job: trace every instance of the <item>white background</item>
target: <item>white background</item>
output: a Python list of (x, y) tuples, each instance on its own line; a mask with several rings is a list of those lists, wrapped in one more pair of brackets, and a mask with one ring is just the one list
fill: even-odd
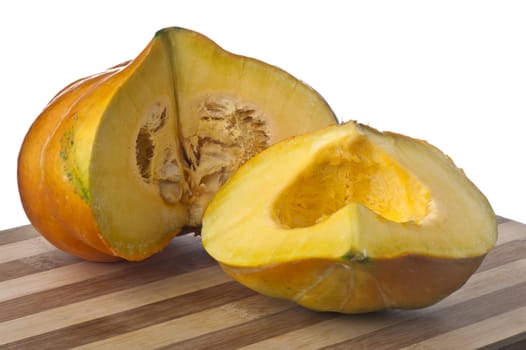
[(120, 1), (92, 1), (0, 1), (0, 111), (1, 115), (0, 230), (28, 223), (19, 201), (16, 179), (16, 159), (24, 134), (51, 97), (65, 85), (78, 78), (98, 72), (137, 55), (158, 29), (168, 26), (181, 26), (201, 32), (229, 51), (255, 57), (281, 67), (311, 85), (323, 95), (342, 120), (354, 119), (383, 130), (390, 130), (428, 140), (450, 155), (487, 196), (498, 214), (526, 223), (526, 210), (523, 203), (526, 198), (525, 178), (526, 144), (523, 128), (526, 111), (526, 2), (516, 1), (292, 1)]

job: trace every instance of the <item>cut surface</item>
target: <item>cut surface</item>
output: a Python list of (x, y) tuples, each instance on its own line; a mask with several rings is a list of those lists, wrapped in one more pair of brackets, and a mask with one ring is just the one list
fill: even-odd
[(280, 143), (256, 156), (233, 177), (218, 194), (207, 212), (203, 228), (203, 240), (211, 255), (221, 262), (235, 266), (257, 266), (309, 258), (338, 258), (342, 257), (389, 258), (411, 254), (439, 257), (460, 258), (484, 255), (494, 243), (496, 236), (495, 216), (485, 197), (445, 155), (427, 143), (393, 134), (383, 134), (351, 122)]
[[(317, 129), (335, 123), (334, 116), (320, 96), (283, 71), (258, 61), (224, 52), (212, 42), (196, 33), (176, 28), (159, 31), (148, 50), (137, 64), (132, 74), (115, 93), (104, 112), (96, 136), (90, 161), (90, 195), (93, 209), (103, 236), (118, 251), (130, 258), (143, 255), (153, 246), (157, 251), (184, 226), (200, 226), (203, 212), (213, 196), (239, 166), (256, 154), (282, 138)], [(284, 97), (276, 97), (277, 92), (292, 99), (296, 105), (288, 107)], [(305, 117), (300, 124), (293, 125), (291, 121), (296, 115)], [(269, 98), (275, 99), (269, 105)]]

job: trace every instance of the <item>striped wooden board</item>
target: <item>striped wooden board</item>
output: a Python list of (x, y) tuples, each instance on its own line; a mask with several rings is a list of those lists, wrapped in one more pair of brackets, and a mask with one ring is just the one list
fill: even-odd
[(200, 246), (199, 237), (192, 235), (179, 236), (164, 252), (144, 262), (101, 264), (85, 262), (54, 249), (29, 226), (0, 232), (0, 349), (20, 348), (25, 349), (149, 349), (153, 348), (210, 349), (236, 348), (253, 349), (395, 349), (404, 348), (417, 349), (526, 348), (526, 225), (500, 218), (498, 245), (488, 256), (475, 275), (457, 292), (432, 307), (413, 311), (387, 311), (362, 315), (343, 315), (310, 311), (289, 302), (261, 296), (229, 279)]

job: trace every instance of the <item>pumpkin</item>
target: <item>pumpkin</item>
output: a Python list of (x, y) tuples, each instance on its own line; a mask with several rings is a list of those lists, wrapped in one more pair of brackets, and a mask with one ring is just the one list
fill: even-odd
[(203, 245), (210, 255), (220, 263), (225, 272), (241, 283), (265, 295), (288, 299), (315, 310), (359, 313), (391, 308), (407, 309), (424, 307), (437, 302), (463, 285), (496, 242), (497, 232), (496, 216), (484, 195), (449, 158), (438, 149), (426, 142), (391, 132), (381, 132), (354, 121), (285, 140), (264, 150), (243, 165), (218, 192), (206, 211), (201, 232)]
[(18, 164), (18, 181), (21, 200), (30, 222), (48, 240), (62, 250), (91, 261), (142, 260), (161, 250), (177, 234), (186, 227), (200, 227), (204, 210), (216, 192), (238, 167), (258, 152), (283, 139), (338, 123), (330, 108), (317, 92), (281, 69), (257, 60), (229, 53), (201, 34), (181, 28), (167, 28), (159, 31), (140, 54), (134, 59), (98, 74), (78, 80), (65, 88), (52, 99), (30, 128), (21, 147)]

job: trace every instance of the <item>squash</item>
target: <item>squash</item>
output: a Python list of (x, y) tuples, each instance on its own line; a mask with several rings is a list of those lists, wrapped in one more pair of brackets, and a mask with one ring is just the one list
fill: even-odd
[(219, 191), (206, 210), (201, 233), (203, 245), (209, 254), (220, 263), (225, 272), (244, 285), (266, 295), (288, 299), (311, 309), (347, 313), (359, 313), (391, 308), (407, 309), (424, 307), (435, 303), (462, 286), (479, 265), (495, 243), (497, 235), (496, 217), (487, 199), (455, 164), (438, 149), (425, 142), (395, 133), (381, 132), (354, 121), (283, 141), (263, 151), (244, 164)]
[(270, 145), (291, 136), (306, 133), (338, 122), (327, 104), (318, 93), (283, 70), (257, 60), (229, 53), (201, 34), (181, 28), (161, 29), (136, 58), (98, 74), (78, 80), (65, 88), (52, 99), (30, 128), (20, 150), (18, 164), (18, 181), (21, 200), (30, 221), (41, 234), (60, 249), (88, 260), (109, 261), (120, 259), (142, 260), (163, 249), (169, 241), (185, 227), (199, 227), (205, 207), (220, 187), (242, 163)]

